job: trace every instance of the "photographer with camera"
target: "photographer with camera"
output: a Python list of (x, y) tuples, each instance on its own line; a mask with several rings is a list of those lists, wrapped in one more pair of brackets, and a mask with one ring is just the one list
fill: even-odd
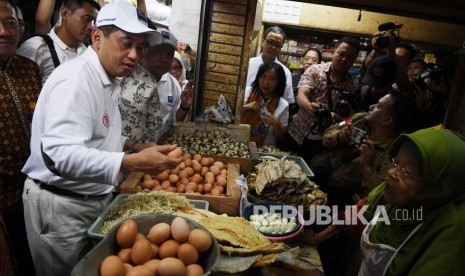
[(287, 136), (285, 140), (285, 144), (280, 146), (283, 150), (292, 151), (303, 157), (306, 162), (311, 165), (310, 159), (317, 154), (324, 151), (322, 140), (322, 134), (326, 128), (335, 120), (339, 121), (341, 118), (335, 114), (336, 107), (341, 100), (341, 93), (336, 88), (340, 88), (345, 91), (354, 91), (358, 86), (358, 82), (348, 71), (353, 64), (360, 50), (360, 43), (358, 39), (353, 37), (343, 37), (336, 43), (334, 52), (331, 63), (321, 64), (315, 64), (308, 68), (302, 76), (298, 86), (298, 92), (296, 100), (299, 106), (299, 110), (289, 127)]
[(395, 61), (398, 68), (395, 83), (399, 90), (404, 91), (409, 91), (411, 90), (407, 73), (408, 67), (410, 63), (416, 55), (416, 51), (411, 44), (405, 41), (401, 41), (399, 34), (402, 24), (395, 22), (386, 22), (379, 25), (378, 28), (379, 32), (375, 33), (372, 39), (372, 46), (373, 50), (367, 56), (363, 63), (363, 69), (367, 69), (370, 63), (379, 56), (386, 56), (391, 58)]

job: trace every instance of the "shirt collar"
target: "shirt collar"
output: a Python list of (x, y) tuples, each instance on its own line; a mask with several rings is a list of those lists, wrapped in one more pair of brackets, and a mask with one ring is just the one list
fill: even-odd
[[(56, 33), (55, 29), (59, 27), (60, 26), (54, 26), (48, 34), (52, 39), (58, 46), (61, 50), (66, 51), (64, 50), (69, 50), (74, 52), (74, 50), (64, 43), (59, 37)], [(86, 47), (83, 43), (79, 43), (77, 49), (77, 53), (80, 54), (84, 52), (86, 48)]]
[(117, 79), (113, 80), (109, 77), (107, 73), (103, 67), (97, 54), (93, 48), (92, 47), (88, 47), (86, 51), (82, 54), (88, 61), (96, 70), (100, 77), (104, 86), (111, 85), (115, 84), (117, 81)]

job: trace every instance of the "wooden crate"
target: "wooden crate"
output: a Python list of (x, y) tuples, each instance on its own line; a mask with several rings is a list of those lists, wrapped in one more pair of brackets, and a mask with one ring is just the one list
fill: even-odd
[[(209, 210), (215, 213), (220, 214), (225, 213), (232, 216), (239, 216), (239, 210), (241, 194), (240, 187), (236, 184), (236, 180), (240, 173), (240, 165), (236, 163), (224, 163), (227, 164), (227, 177), (226, 196), (199, 195), (191, 194), (179, 194), (186, 196), (187, 199), (205, 200), (209, 202)], [(137, 187), (142, 181), (144, 173), (136, 172), (130, 174), (128, 178), (120, 185), (120, 193), (131, 194), (140, 191)]]
[[(187, 135), (201, 131), (210, 131), (219, 130), (229, 135), (235, 140), (249, 145), (250, 158), (230, 157), (215, 155), (204, 155), (210, 157), (211, 157), (226, 164), (231, 163), (236, 163), (240, 165), (241, 173), (246, 173), (254, 170), (254, 166), (259, 163), (259, 156), (257, 147), (255, 143), (250, 141), (250, 125), (246, 124), (229, 124), (226, 126), (220, 126), (213, 124), (197, 124), (193, 122), (182, 122), (174, 126), (172, 130), (172, 134), (182, 134)], [(164, 142), (171, 133), (162, 137), (158, 142), (160, 144), (164, 144)]]

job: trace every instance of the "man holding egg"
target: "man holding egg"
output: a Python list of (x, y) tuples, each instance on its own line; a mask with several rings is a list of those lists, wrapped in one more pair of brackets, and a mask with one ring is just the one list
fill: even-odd
[[(117, 184), (120, 172), (138, 171), (155, 175), (165, 170), (175, 168), (183, 158), (166, 156), (176, 147), (168, 145), (162, 146), (137, 145), (132, 141), (121, 135), (121, 118), (118, 107), (118, 98), (120, 90), (117, 78), (130, 74), (135, 68), (148, 45), (158, 43), (161, 38), (158, 33), (147, 27), (147, 19), (142, 12), (126, 2), (115, 2), (105, 5), (99, 12), (92, 35), (92, 45), (81, 55), (57, 68), (47, 80), (40, 94), (32, 121), (31, 154), (22, 171), (28, 175), (22, 196), (25, 210), (25, 220), (29, 244), (38, 275), (69, 275), (74, 266), (92, 247), (92, 242), (87, 236), (87, 230), (112, 199), (112, 192)], [(127, 154), (122, 151), (131, 150), (140, 152)]]

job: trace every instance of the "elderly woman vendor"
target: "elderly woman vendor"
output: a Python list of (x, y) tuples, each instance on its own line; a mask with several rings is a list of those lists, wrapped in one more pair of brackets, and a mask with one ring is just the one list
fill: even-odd
[(448, 130), (424, 129), (414, 133), (399, 136), (390, 149), (392, 161), (386, 181), (371, 192), (369, 196), (369, 210), (375, 210), (377, 206), (385, 206), (385, 211), (376, 212), (372, 220), (364, 230), (361, 240), (363, 259), (359, 275), (464, 275), (465, 251), (465, 142)]

